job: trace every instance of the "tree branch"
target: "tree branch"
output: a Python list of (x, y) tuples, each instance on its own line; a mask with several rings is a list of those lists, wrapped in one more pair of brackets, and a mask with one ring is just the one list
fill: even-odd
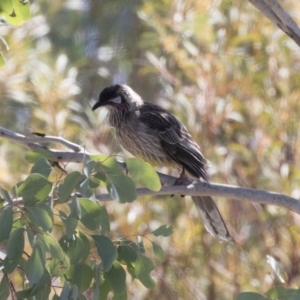
[[(300, 214), (300, 201), (294, 198), (278, 193), (229, 185), (218, 184), (214, 183), (209, 183), (198, 181), (193, 182), (187, 180), (184, 185), (173, 185), (174, 181), (178, 178), (157, 172), (163, 185), (159, 192), (154, 192), (144, 188), (137, 189), (137, 196), (160, 195), (179, 195), (202, 196), (211, 196), (235, 199), (238, 200), (264, 204), (269, 204), (284, 207), (297, 213)], [(39, 148), (46, 149), (56, 157), (58, 162), (67, 162), (82, 163), (85, 159), (89, 159), (93, 154), (87, 152), (84, 148), (80, 146), (60, 138), (49, 136), (30, 138), (3, 128), (0, 128), (0, 137), (9, 139), (17, 142), (31, 149), (37, 149)], [(68, 147), (76, 150), (81, 149), (77, 152), (69, 151), (59, 151), (47, 148), (39, 144), (40, 143), (52, 142), (62, 144), (62, 143)], [(100, 201), (108, 201), (112, 200), (109, 194), (100, 194), (95, 197)], [(126, 164), (124, 162), (120, 162), (124, 169), (126, 168)]]
[(300, 29), (296, 22), (292, 18), (282, 7), (276, 0), (248, 0), (253, 5), (275, 24), (284, 32), (290, 37), (294, 40), (297, 45), (300, 46)]

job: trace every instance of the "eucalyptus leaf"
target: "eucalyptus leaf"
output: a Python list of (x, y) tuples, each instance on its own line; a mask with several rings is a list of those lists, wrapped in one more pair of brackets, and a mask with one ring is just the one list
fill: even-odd
[(160, 179), (157, 173), (151, 165), (141, 159), (137, 158), (128, 158), (130, 159), (126, 159), (126, 164), (130, 175), (133, 179), (135, 181), (153, 191), (159, 191), (161, 188), (161, 184)]
[(93, 237), (100, 259), (101, 257), (102, 263), (103, 271), (106, 272), (110, 269), (113, 263), (117, 258), (117, 249), (109, 238), (103, 235), (94, 235), (91, 237)]
[(40, 174), (46, 178), (49, 176), (52, 170), (52, 166), (51, 165), (47, 159), (43, 157), (41, 157), (36, 161), (31, 170), (31, 174), (36, 173)]
[(74, 171), (66, 176), (63, 183), (59, 185), (58, 189), (59, 197), (59, 203), (64, 203), (68, 201), (72, 192), (76, 189), (79, 183), (82, 179), (82, 175), (77, 171)]
[(121, 265), (116, 261), (114, 261), (109, 271), (104, 274), (105, 278), (109, 283), (114, 293), (115, 294), (120, 295), (125, 293), (126, 289), (126, 275), (125, 271)]
[(8, 206), (4, 208), (3, 208), (0, 213), (0, 242), (7, 239), (8, 238), (12, 228), (13, 218), (13, 213), (12, 206)]
[(91, 267), (86, 264), (79, 264), (70, 266), (65, 275), (66, 280), (72, 284), (72, 286), (76, 284), (79, 290), (79, 291), (83, 292), (87, 290), (90, 286), (93, 278), (93, 271)]
[(49, 181), (43, 176), (39, 174), (35, 173), (28, 176), (21, 184), (18, 188), (18, 194), (23, 197), (25, 205), (25, 206), (29, 206), (33, 205), (38, 202), (40, 202), (46, 199), (50, 192), (52, 187)]
[(155, 269), (153, 262), (147, 257), (141, 254), (139, 254), (136, 261), (134, 264), (135, 268), (135, 272), (136, 278), (138, 278), (145, 287), (150, 289), (154, 287), (156, 284), (154, 280), (151, 276), (151, 272)]

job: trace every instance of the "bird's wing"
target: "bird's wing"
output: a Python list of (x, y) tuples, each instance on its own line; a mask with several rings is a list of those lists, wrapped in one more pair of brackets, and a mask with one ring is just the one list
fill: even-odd
[(146, 102), (140, 110), (140, 120), (157, 133), (160, 138), (161, 144), (162, 147), (169, 156), (176, 162), (181, 165), (192, 175), (197, 178), (202, 178), (207, 181), (209, 181), (209, 176), (206, 170), (206, 160), (202, 154), (197, 144), (195, 143), (185, 127), (172, 115), (163, 109), (155, 105)]

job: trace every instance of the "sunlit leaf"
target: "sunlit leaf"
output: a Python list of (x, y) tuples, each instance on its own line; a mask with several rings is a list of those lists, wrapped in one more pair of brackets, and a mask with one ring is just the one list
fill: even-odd
[(101, 209), (98, 203), (97, 203), (90, 199), (86, 198), (79, 198), (79, 202), (81, 211), (81, 220), (80, 220), (84, 226), (91, 230), (95, 230), (100, 227), (100, 221)]
[(12, 0), (1, 0), (0, 3), (0, 10), (1, 10), (7, 14), (9, 15), (12, 14), (13, 10), (13, 7)]
[(53, 225), (52, 220), (53, 214), (52, 216), (52, 211), (50, 207), (43, 203), (41, 203), (35, 206), (30, 206), (26, 207), (26, 211), (31, 222), (37, 226), (39, 227), (40, 226), (43, 230), (47, 231), (51, 231)]
[(126, 275), (125, 271), (121, 265), (116, 261), (114, 261), (110, 270), (105, 273), (105, 277), (109, 283), (114, 293), (115, 294), (119, 295), (124, 294), (124, 293), (126, 290)]
[(59, 185), (58, 189), (59, 195), (59, 201), (60, 203), (64, 203), (68, 201), (71, 194), (77, 186), (81, 180), (82, 178), (82, 176), (78, 171), (74, 171), (66, 176), (63, 183)]
[(118, 201), (122, 203), (131, 202), (133, 202), (136, 198), (137, 197), (136, 190), (135, 186), (132, 180), (132, 179), (125, 175), (111, 175), (113, 176), (108, 176), (106, 177), (107, 189), (108, 192), (113, 199)]
[(21, 0), (23, 1), (17, 0), (12, 0), (14, 11), (17, 17), (25, 21), (29, 20), (31, 15), (30, 14), (30, 4), (28, 0)]
[(113, 199), (118, 201), (122, 203), (129, 202), (133, 202), (136, 198), (136, 191), (135, 186), (131, 178), (123, 174), (123, 170), (119, 163), (113, 158), (109, 157), (104, 157), (101, 162), (98, 163), (96, 167), (97, 169), (105, 174), (106, 186), (108, 192)]
[(156, 284), (154, 280), (151, 276), (151, 272), (155, 269), (153, 262), (147, 257), (141, 254), (139, 254), (134, 264), (135, 268), (135, 274), (136, 276), (141, 282), (144, 286), (150, 289), (154, 287)]
[(85, 262), (85, 261), (88, 257), (90, 253), (90, 243), (88, 239), (84, 233), (80, 232), (79, 231), (79, 236), (82, 241), (83, 247), (82, 252), (81, 250), (81, 255), (80, 262)]
[(130, 175), (133, 179), (135, 181), (146, 187), (151, 190), (155, 191), (159, 191), (161, 188), (161, 183), (158, 175), (151, 165), (149, 163), (145, 162), (141, 159), (137, 158), (130, 158), (126, 160), (126, 164)]
[(78, 265), (70, 266), (65, 276), (66, 280), (72, 284), (76, 284), (80, 292), (81, 291), (82, 292), (86, 290), (90, 287), (92, 281), (93, 275), (93, 271), (91, 267), (86, 264), (80, 264)]
[(37, 201), (38, 202), (45, 200), (49, 194), (52, 188), (50, 182), (43, 176), (39, 174), (30, 174), (25, 180), (18, 188), (18, 194), (23, 197), (26, 206), (34, 205)]

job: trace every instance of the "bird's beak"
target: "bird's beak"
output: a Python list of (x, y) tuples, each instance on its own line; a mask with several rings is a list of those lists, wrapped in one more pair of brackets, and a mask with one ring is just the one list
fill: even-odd
[(96, 102), (92, 108), (93, 111), (102, 106), (102, 105), (99, 101), (97, 102)]

